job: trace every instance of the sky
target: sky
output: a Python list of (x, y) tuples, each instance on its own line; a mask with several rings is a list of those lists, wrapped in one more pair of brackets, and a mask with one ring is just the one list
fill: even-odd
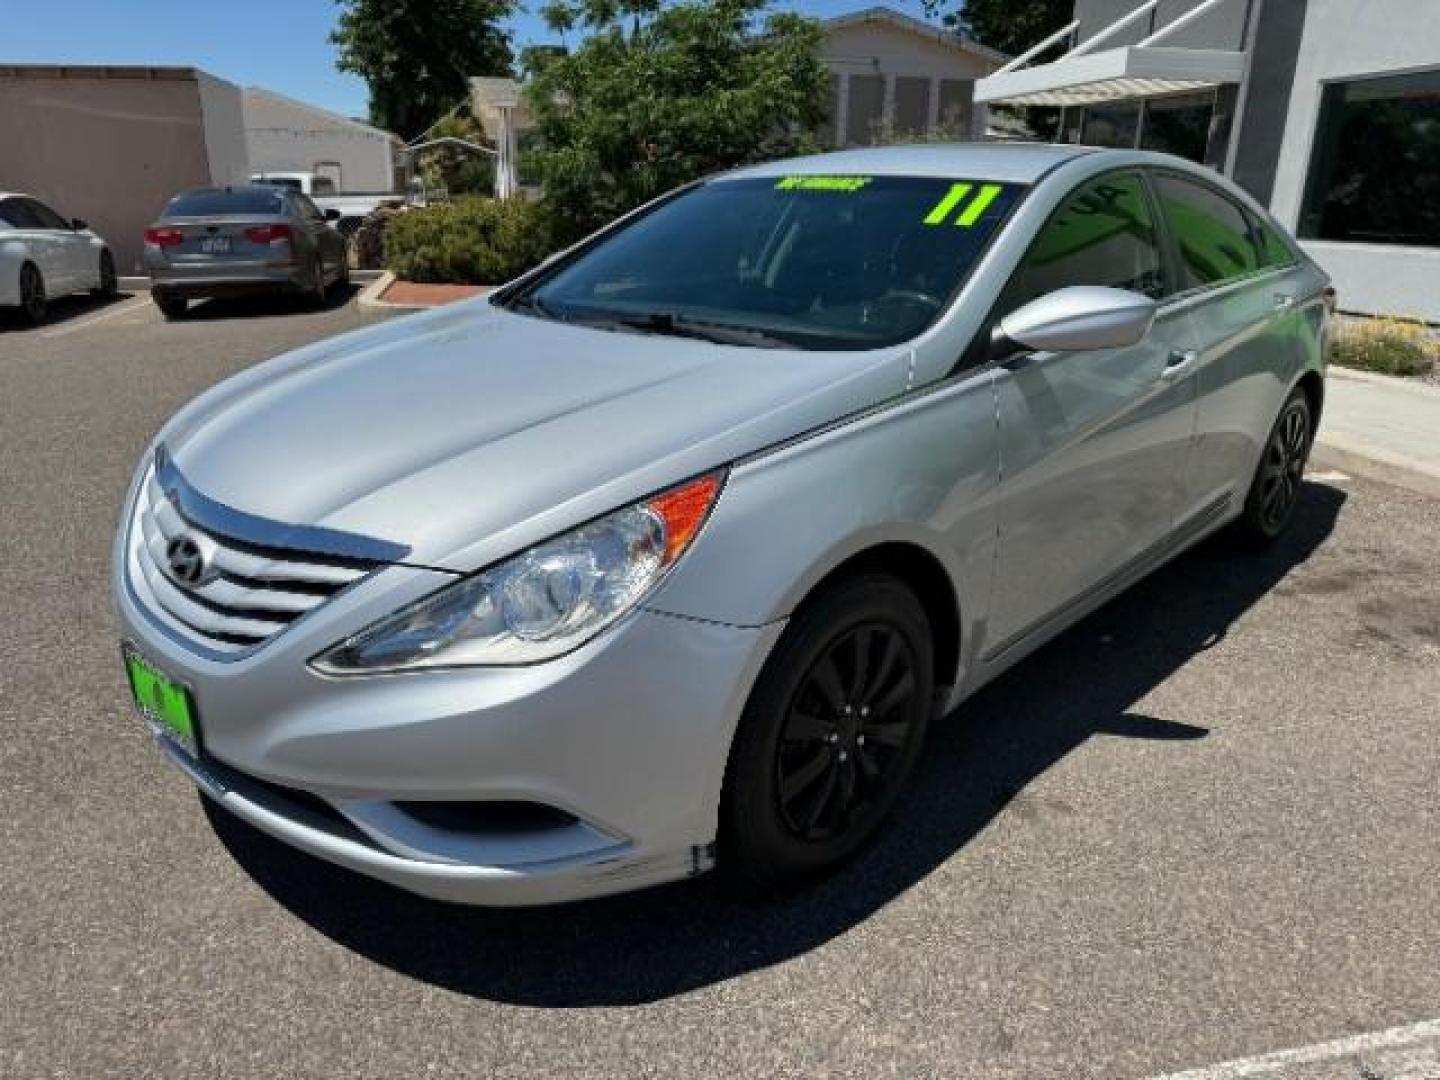
[[(335, 50), (328, 40), (339, 10), (333, 0), (36, 0), (0, 0), (0, 63), (127, 64), (193, 66), (242, 86), (257, 85), (346, 115), (363, 116), (367, 110), (367, 90), (362, 80), (335, 70)], [(923, 0), (777, 0), (775, 8), (795, 10), (819, 17), (830, 17), (882, 3), (915, 16), (923, 15)], [(556, 42), (536, 13), (541, 0), (528, 0), (529, 11), (510, 19), (513, 47)]]

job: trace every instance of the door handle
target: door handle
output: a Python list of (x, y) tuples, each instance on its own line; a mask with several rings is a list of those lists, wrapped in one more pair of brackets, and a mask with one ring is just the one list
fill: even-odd
[(1193, 350), (1174, 349), (1168, 355), (1165, 366), (1161, 373), (1161, 379), (1174, 379), (1190, 370), (1198, 357), (1198, 353)]

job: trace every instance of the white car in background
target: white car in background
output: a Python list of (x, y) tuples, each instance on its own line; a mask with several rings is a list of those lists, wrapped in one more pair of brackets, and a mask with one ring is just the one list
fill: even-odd
[(67, 220), (40, 201), (24, 194), (0, 192), (0, 309), (17, 309), (24, 320), (34, 325), (44, 321), (50, 299), (86, 290), (108, 297), (116, 292), (117, 284), (114, 257), (107, 244), (79, 218)]

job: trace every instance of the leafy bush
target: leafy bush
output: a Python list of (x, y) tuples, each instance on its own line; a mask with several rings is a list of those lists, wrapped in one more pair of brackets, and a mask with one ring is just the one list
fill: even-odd
[(551, 250), (546, 216), (538, 205), (522, 199), (499, 201), (483, 198), (463, 198), (447, 204), (414, 209), (393, 218), (384, 232), (385, 266), (401, 278), (422, 283), (499, 284), (538, 264)]
[(1332, 338), (1330, 361), (1337, 364), (1389, 375), (1412, 376), (1430, 373), (1440, 361), (1440, 343), (1422, 322), (1393, 317), (1351, 318), (1339, 321)]
[(584, 30), (584, 40), (569, 54), (526, 55), (533, 71), (526, 93), (534, 120), (524, 163), (541, 185), (560, 236), (570, 241), (680, 184), (734, 166), (786, 157), (815, 148), (814, 132), (823, 119), (829, 75), (820, 57), (822, 30), (819, 22), (784, 11), (766, 16), (772, 0), (552, 0), (541, 9), (553, 30)]

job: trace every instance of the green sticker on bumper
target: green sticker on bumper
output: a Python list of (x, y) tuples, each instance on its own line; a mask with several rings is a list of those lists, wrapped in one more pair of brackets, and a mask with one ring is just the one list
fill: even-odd
[(188, 692), (166, 678), (135, 654), (126, 652), (125, 660), (131, 688), (138, 706), (145, 715), (192, 747), (195, 743), (195, 727)]

